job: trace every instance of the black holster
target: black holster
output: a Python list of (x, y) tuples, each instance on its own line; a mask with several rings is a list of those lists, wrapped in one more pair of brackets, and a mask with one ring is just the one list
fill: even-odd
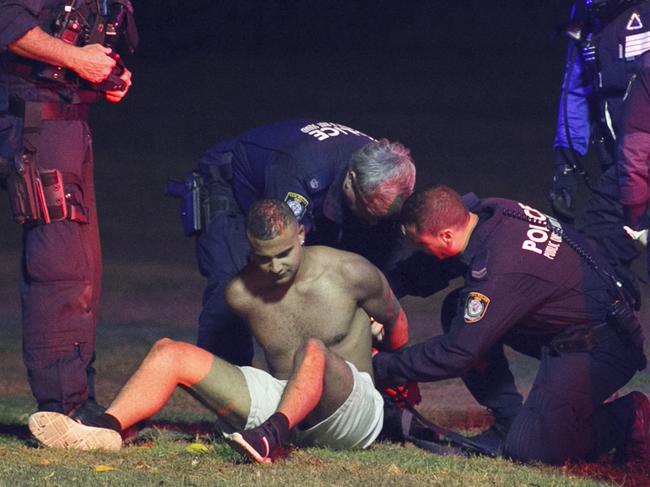
[(23, 150), (11, 160), (7, 160), (0, 166), (0, 173), (6, 173), (5, 185), (9, 195), (13, 218), (17, 223), (30, 225), (45, 224), (66, 219), (83, 223), (87, 222), (86, 212), (79, 201), (75, 201), (72, 195), (73, 191), (66, 191), (65, 183), (81, 185), (77, 176), (54, 169), (44, 169), (39, 167), (35, 141), (40, 137), (42, 120), (86, 120), (88, 112), (88, 105), (68, 105), (56, 103), (36, 102), (28, 102), (11, 98), (10, 103), (10, 114), (23, 119)]
[(62, 173), (56, 169), (46, 170), (38, 170), (33, 159), (33, 154), (26, 152), (15, 161), (15, 169), (6, 181), (14, 220), (20, 224), (45, 224), (66, 219), (68, 215), (68, 203), (66, 199)]

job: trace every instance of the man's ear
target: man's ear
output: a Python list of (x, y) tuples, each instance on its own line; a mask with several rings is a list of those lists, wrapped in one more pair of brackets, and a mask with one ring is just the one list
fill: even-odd
[(305, 238), (305, 230), (304, 225), (300, 224), (299, 225), (298, 236), (299, 240), (301, 243), (301, 245), (304, 244)]
[(353, 170), (348, 170), (346, 174), (346, 176), (344, 180), (344, 186), (346, 189), (350, 189), (354, 186), (356, 179), (356, 174)]
[(444, 244), (448, 246), (453, 242), (454, 235), (453, 230), (452, 230), (448, 228), (440, 231), (439, 236)]

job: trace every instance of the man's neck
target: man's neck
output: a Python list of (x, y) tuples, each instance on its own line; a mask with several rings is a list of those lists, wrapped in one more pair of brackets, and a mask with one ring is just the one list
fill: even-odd
[(461, 251), (462, 254), (467, 247), (471, 236), (479, 221), (478, 215), (474, 213), (470, 212), (469, 217), (462, 231), (462, 235), (464, 236), (464, 242)]

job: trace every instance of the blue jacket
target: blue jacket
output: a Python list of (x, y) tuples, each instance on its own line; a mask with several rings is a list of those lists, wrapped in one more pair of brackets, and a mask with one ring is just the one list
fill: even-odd
[(584, 157), (588, 150), (593, 123), (599, 123), (604, 131), (616, 139), (620, 130), (623, 99), (633, 75), (638, 57), (650, 48), (650, 2), (646, 1), (627, 9), (605, 22), (589, 15), (580, 1), (572, 9), (570, 25), (581, 26), (581, 41), (571, 41), (568, 50), (567, 61), (559, 106), (554, 147), (572, 148)]

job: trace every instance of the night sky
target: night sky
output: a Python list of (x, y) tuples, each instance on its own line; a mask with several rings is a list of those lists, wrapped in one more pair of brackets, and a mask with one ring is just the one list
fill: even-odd
[[(568, 15), (569, 1), (426, 1), (202, 0), (189, 2), (134, 0), (141, 40), (137, 53), (125, 61), (134, 74), (134, 86), (121, 105), (99, 104), (92, 110), (91, 123), (95, 137), (96, 180), (104, 254), (106, 260), (186, 261), (193, 266), (193, 241), (182, 236), (176, 202), (162, 195), (165, 181), (191, 171), (203, 151), (220, 140), (253, 126), (295, 116), (312, 116), (349, 125), (373, 136), (400, 141), (410, 148), (418, 169), (418, 187), (443, 182), (462, 192), (473, 191), (482, 196), (504, 196), (525, 200), (546, 209), (545, 193), (550, 183), (554, 126), (567, 42), (555, 32)], [(4, 252), (19, 252), (20, 228), (10, 220), (6, 197), (0, 199), (0, 244)]]

